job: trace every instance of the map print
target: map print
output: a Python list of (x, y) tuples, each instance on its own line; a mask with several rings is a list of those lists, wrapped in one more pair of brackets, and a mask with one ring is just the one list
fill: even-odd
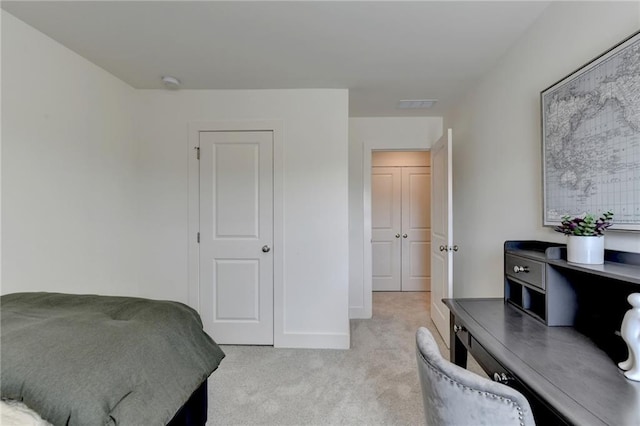
[(615, 52), (598, 60), (542, 93), (545, 205), (544, 224), (558, 223), (563, 215), (577, 215), (587, 212), (597, 214), (610, 210), (614, 213), (614, 227), (640, 230), (640, 37), (636, 36)]

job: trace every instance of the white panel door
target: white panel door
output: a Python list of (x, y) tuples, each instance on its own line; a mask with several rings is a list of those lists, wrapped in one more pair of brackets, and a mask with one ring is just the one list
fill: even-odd
[(200, 132), (200, 243), (199, 270), (201, 313), (205, 329), (219, 344), (273, 344), (273, 259), (271, 248), (273, 237), (273, 136), (271, 131), (251, 132), (238, 131), (234, 132)]
[(374, 167), (372, 171), (372, 179), (371, 183), (372, 193), (372, 287), (374, 291), (401, 291), (401, 267), (400, 263), (401, 233), (401, 169), (396, 167)]
[(432, 245), (431, 266), (432, 272), (431, 317), (447, 346), (449, 346), (450, 324), (449, 310), (442, 302), (443, 298), (453, 298), (453, 253), (452, 248), (453, 244), (452, 219), (452, 161), (451, 157), (452, 143), (452, 129), (448, 129), (447, 133), (431, 149), (432, 195)]
[(402, 286), (402, 291), (430, 291), (431, 271), (430, 265), (431, 261), (431, 208), (430, 204), (431, 180), (430, 167), (402, 167)]

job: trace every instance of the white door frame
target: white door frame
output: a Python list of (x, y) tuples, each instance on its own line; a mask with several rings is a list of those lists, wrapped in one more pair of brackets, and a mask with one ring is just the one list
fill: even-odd
[(372, 169), (372, 151), (430, 151), (429, 147), (421, 147), (391, 148), (385, 143), (363, 141), (363, 224), (364, 228), (363, 237), (363, 309), (356, 318), (372, 318), (372, 284), (373, 280), (372, 273), (372, 249), (371, 245), (372, 237), (371, 181)]
[(188, 126), (188, 219), (188, 304), (200, 313), (201, 306), (199, 298), (200, 289), (199, 276), (199, 245), (197, 241), (197, 235), (199, 231), (199, 164), (196, 147), (199, 147), (199, 133), (205, 131), (218, 131), (222, 132), (243, 131), (273, 131), (273, 243), (272, 247), (274, 272), (273, 281), (274, 347), (279, 346), (284, 336), (284, 225), (283, 221), (284, 213), (284, 187), (283, 122), (275, 120), (263, 121), (251, 121), (191, 122)]

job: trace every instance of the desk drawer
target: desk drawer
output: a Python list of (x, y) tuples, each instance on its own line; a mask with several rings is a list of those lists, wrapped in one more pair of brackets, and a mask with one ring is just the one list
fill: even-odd
[(510, 373), (492, 357), (477, 341), (472, 335), (470, 338), (470, 351), (469, 351), (477, 362), (490, 377), (493, 381), (493, 375), (496, 373), (500, 374), (503, 373)]
[(507, 276), (517, 279), (526, 283), (544, 290), (546, 288), (545, 283), (545, 264), (540, 262), (522, 257), (509, 254), (506, 254), (505, 259), (505, 272)]
[(480, 345), (474, 337), (470, 336), (470, 352), (474, 358), (487, 374), (489, 375), (490, 379), (509, 386), (522, 393), (528, 400), (532, 408), (535, 420), (537, 425), (562, 426), (567, 426), (571, 424), (566, 420), (550, 405), (499, 363), (485, 348)]

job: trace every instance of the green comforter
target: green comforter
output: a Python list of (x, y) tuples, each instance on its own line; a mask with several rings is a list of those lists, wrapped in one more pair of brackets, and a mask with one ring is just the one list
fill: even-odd
[(49, 293), (15, 293), (0, 297), (0, 321), (1, 398), (20, 400), (54, 425), (161, 425), (167, 423), (201, 383), (215, 370), (224, 356), (223, 352), (203, 330), (199, 315), (192, 309), (180, 303), (133, 298)]

